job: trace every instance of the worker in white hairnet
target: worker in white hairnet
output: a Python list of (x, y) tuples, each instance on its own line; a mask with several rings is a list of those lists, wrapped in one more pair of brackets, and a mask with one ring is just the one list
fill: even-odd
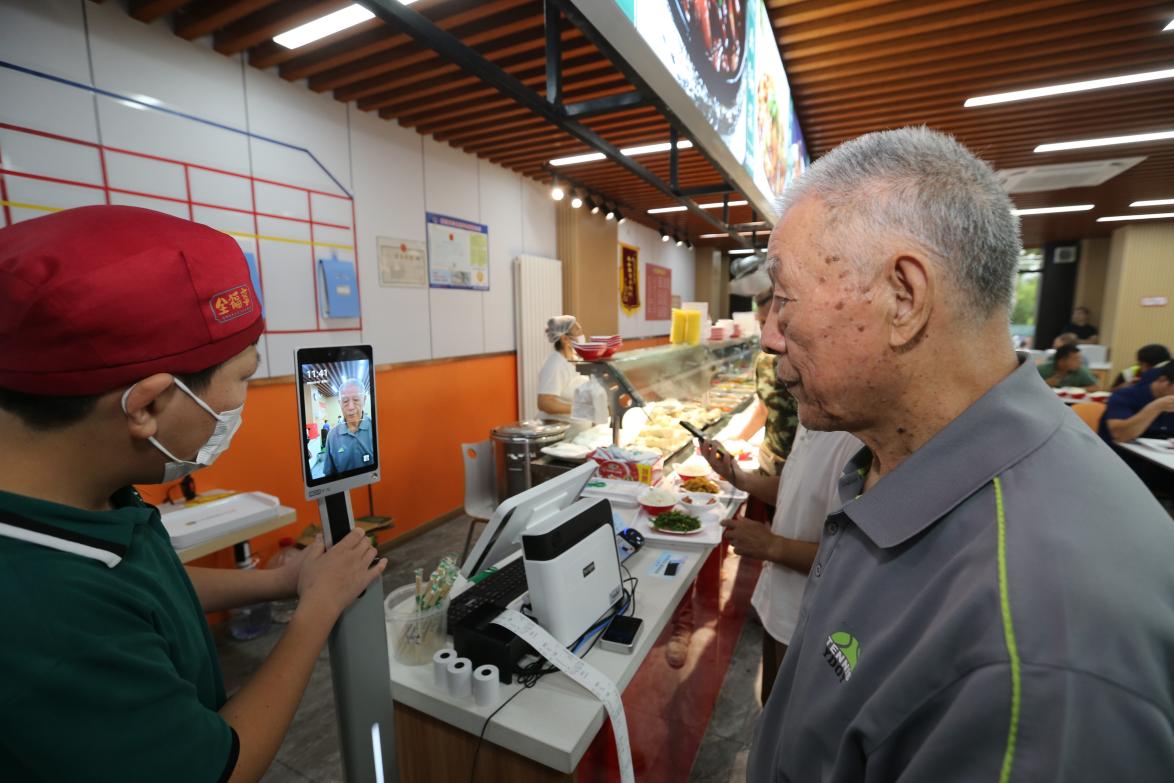
[(573, 315), (557, 315), (547, 321), (545, 333), (554, 350), (539, 370), (537, 403), (543, 419), (570, 422), (574, 389), (587, 379), (578, 373), (571, 363), (575, 356), (572, 344), (582, 337), (584, 330)]

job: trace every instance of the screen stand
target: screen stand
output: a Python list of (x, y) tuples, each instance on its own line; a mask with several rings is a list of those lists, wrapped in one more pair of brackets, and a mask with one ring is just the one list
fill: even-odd
[[(329, 637), (329, 648), (344, 774), (348, 783), (395, 783), (399, 778), (394, 744), (393, 707), (381, 582), (377, 580), (342, 614)], [(324, 538), (328, 548), (349, 533), (354, 523), (349, 491), (325, 495), (318, 500)]]

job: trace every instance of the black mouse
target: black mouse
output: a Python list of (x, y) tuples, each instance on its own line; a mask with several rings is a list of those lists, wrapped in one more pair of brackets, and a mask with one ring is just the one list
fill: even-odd
[(636, 549), (638, 549), (643, 546), (645, 540), (643, 536), (638, 530), (631, 528), (627, 528), (618, 534)]

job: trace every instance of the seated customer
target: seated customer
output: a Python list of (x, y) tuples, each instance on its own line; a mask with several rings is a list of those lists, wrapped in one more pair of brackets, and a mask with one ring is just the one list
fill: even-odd
[(1136, 356), (1136, 364), (1123, 370), (1113, 382), (1111, 389), (1115, 390), (1125, 385), (1137, 383), (1141, 378), (1155, 368), (1162, 366), (1169, 362), (1171, 358), (1170, 350), (1165, 346), (1160, 344), (1149, 344), (1138, 349)]
[(1061, 345), (1055, 352), (1052, 358), (1039, 365), (1037, 369), (1047, 384), (1052, 387), (1082, 387), (1088, 389), (1095, 389), (1097, 385), (1096, 379), (1084, 365), (1079, 348), (1074, 345)]
[(1121, 388), (1110, 396), (1100, 427), (1100, 435), (1110, 444), (1127, 442), (1139, 437), (1166, 438), (1174, 437), (1174, 364), (1166, 363), (1163, 367), (1156, 369), (1138, 384)]
[(1098, 344), (1099, 331), (1096, 326), (1090, 323), (1091, 312), (1088, 307), (1080, 306), (1074, 309), (1071, 322), (1063, 328), (1065, 332), (1075, 334), (1080, 343)]

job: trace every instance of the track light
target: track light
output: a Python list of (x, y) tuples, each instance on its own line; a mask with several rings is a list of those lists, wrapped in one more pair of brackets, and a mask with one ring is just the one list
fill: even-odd
[(560, 201), (565, 197), (565, 192), (559, 183), (557, 177), (552, 179), (552, 187), (550, 193), (553, 200)]
[(616, 213), (612, 208), (608, 208), (608, 210), (604, 218), (609, 221), (616, 219)]
[(626, 221), (626, 217), (621, 214), (617, 209), (616, 214), (617, 224), (620, 225), (624, 224)]
[(689, 240), (686, 240), (685, 244), (687, 249), (692, 250), (694, 247), (693, 243)]
[(670, 237), (666, 230), (662, 226), (661, 233), (661, 241), (667, 243), (670, 239)]
[(599, 214), (600, 210), (600, 205), (594, 198), (590, 197), (588, 199), (588, 205), (590, 209), (591, 214), (595, 215)]
[(572, 208), (576, 209), (580, 208), (583, 204), (583, 199), (576, 194), (572, 198), (570, 204)]
[(676, 243), (676, 247), (680, 247), (684, 246), (685, 242), (682, 238), (677, 238)]

